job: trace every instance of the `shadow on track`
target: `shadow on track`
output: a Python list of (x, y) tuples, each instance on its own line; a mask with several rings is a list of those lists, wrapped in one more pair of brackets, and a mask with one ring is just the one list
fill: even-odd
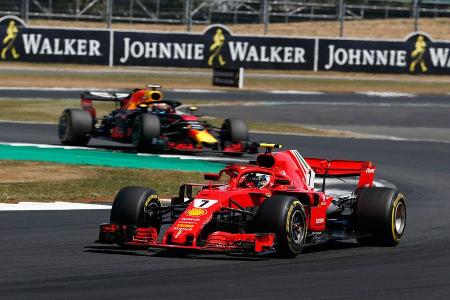
[(314, 253), (319, 252), (324, 252), (334, 250), (341, 250), (357, 248), (362, 247), (364, 247), (355, 242), (341, 241), (328, 241), (320, 244), (312, 245), (305, 247), (303, 251), (302, 250), (302, 254)]
[[(208, 253), (204, 254), (174, 251), (159, 249), (131, 248), (124, 248), (120, 246), (86, 246), (84, 252), (91, 253), (134, 256), (167, 258), (170, 259), (181, 259), (179, 258), (187, 259), (221, 261), (231, 260), (240, 261), (257, 261), (273, 259), (286, 259), (278, 257), (276, 254), (271, 254), (264, 256), (227, 255), (219, 253), (215, 254)], [(322, 252), (333, 250), (342, 250), (362, 247), (362, 246), (354, 242), (331, 241), (322, 244), (307, 246), (300, 255), (311, 253)]]
[(143, 251), (150, 251), (147, 249), (138, 249), (136, 248), (132, 249), (128, 249), (118, 246), (86, 246), (84, 251), (82, 252), (90, 253), (107, 254), (120, 255), (135, 256), (152, 257), (152, 252), (148, 253), (137, 252), (138, 250)]

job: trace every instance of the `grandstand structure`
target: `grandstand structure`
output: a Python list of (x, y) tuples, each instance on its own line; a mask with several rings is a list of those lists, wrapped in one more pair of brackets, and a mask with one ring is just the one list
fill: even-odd
[(450, 0), (395, 0), (391, 1), (373, 0), (319, 0), (305, 1), (283, 0), (2, 0), (0, 15), (16, 15), (27, 21), (31, 19), (84, 20), (104, 22), (109, 28), (113, 22), (186, 24), (186, 28), (189, 32), (192, 24), (202, 24), (221, 23), (225, 24), (252, 23), (259, 23), (264, 24), (265, 28), (271, 23), (311, 21), (318, 20), (352, 20), (390, 18), (427, 18), (450, 17)]

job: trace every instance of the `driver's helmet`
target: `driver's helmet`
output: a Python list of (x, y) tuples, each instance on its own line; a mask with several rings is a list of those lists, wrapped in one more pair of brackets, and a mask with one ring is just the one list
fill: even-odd
[(166, 115), (170, 107), (165, 104), (154, 104), (156, 105), (152, 105), (152, 113), (159, 115)]
[(269, 184), (270, 180), (270, 175), (264, 173), (260, 173), (253, 172), (251, 173), (245, 174), (241, 180), (241, 182), (240, 186), (245, 187), (259, 188), (263, 188), (267, 186)]

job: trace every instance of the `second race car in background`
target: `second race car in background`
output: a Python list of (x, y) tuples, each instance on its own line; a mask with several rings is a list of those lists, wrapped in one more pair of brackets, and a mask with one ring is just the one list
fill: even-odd
[[(227, 154), (240, 155), (246, 152), (256, 152), (255, 144), (248, 141), (248, 128), (246, 123), (239, 119), (226, 119), (220, 128), (201, 120), (193, 114), (195, 107), (190, 107), (191, 114), (181, 112), (177, 109), (182, 103), (171, 100), (162, 100), (162, 94), (157, 85), (150, 85), (142, 89), (136, 89), (129, 93), (89, 92), (84, 92), (81, 96), (81, 109), (65, 109), (59, 120), (58, 134), (61, 142), (66, 145), (85, 146), (91, 138), (104, 138), (124, 143), (132, 143), (138, 151), (148, 152), (164, 150), (191, 151), (199, 151), (205, 149), (220, 150)], [(98, 119), (92, 101), (110, 101), (118, 103), (116, 109), (107, 115)]]

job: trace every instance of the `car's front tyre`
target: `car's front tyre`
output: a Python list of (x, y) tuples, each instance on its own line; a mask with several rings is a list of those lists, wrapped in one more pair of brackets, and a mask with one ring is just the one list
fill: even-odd
[(276, 237), (276, 250), (278, 255), (282, 257), (294, 257), (300, 253), (304, 247), (307, 231), (306, 215), (303, 206), (297, 198), (285, 195), (275, 195), (265, 200), (257, 212), (254, 221), (254, 228), (256, 232), (275, 233)]
[(161, 126), (159, 118), (157, 116), (150, 114), (140, 114), (136, 119), (134, 123), (132, 134), (132, 142), (135, 147), (137, 151), (146, 152), (150, 152), (154, 148), (152, 144), (154, 138), (159, 138), (161, 133)]

